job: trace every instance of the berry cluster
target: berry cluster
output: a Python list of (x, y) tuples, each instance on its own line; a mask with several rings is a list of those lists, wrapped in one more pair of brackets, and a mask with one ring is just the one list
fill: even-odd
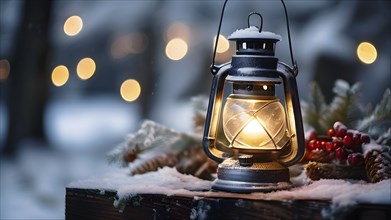
[(364, 158), (362, 152), (362, 143), (370, 143), (370, 138), (368, 135), (355, 130), (349, 129), (343, 124), (340, 122), (335, 122), (332, 128), (328, 129), (327, 136), (318, 136), (315, 132), (311, 132), (306, 143), (306, 152), (305, 159), (309, 161), (314, 161), (323, 163), (327, 163), (346, 164), (352, 166), (362, 166), (364, 162)]

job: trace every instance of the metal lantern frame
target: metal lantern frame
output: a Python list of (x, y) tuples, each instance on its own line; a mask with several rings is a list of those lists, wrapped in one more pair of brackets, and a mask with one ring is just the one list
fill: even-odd
[[(230, 62), (220, 65), (215, 65), (215, 58), (219, 37), (216, 39), (211, 70), (213, 78), (207, 114), (203, 140), (204, 150), (208, 157), (219, 163), (216, 180), (211, 189), (236, 192), (268, 191), (290, 187), (288, 166), (293, 165), (301, 159), (304, 153), (304, 134), (296, 78), (299, 71), (293, 56), (286, 4), (281, 0), (285, 13), (292, 67), (280, 61), (274, 56), (275, 44), (279, 39), (273, 35), (262, 33), (263, 19), (260, 13), (253, 12), (248, 15), (248, 28), (250, 28), (250, 17), (257, 14), (260, 18), (259, 37), (247, 36), (230, 38), (237, 42), (237, 51)], [(226, 82), (234, 83), (234, 92), (239, 94), (238, 100), (246, 99), (246, 97), (255, 97), (260, 94), (266, 97), (275, 97), (274, 85), (280, 83), (284, 85), (285, 116), (289, 141), (277, 150), (266, 150), (256, 147), (252, 149), (243, 149), (232, 147), (232, 142), (227, 144), (219, 140), (218, 135), (221, 120), (224, 89)], [(220, 19), (217, 37), (220, 33), (225, 7), (228, 0), (225, 0)], [(247, 49), (247, 44), (254, 45), (251, 50)], [(271, 87), (270, 91), (266, 90), (267, 86)], [(261, 90), (263, 84), (265, 91)], [(249, 71), (243, 71), (246, 67)]]

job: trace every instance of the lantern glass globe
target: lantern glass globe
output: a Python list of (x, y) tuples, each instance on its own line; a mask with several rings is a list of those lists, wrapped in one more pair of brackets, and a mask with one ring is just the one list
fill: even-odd
[(287, 144), (289, 140), (289, 136), (287, 130), (285, 110), (277, 98), (267, 99), (244, 98), (239, 95), (231, 94), (227, 99), (223, 112), (223, 127), (224, 133), (230, 144), (229, 147), (237, 149), (244, 149), (275, 150), (279, 150)]

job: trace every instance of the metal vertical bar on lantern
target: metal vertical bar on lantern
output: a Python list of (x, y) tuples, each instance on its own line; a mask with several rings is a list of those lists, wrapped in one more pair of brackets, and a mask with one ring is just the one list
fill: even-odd
[[(232, 57), (231, 62), (218, 66), (214, 65), (216, 50), (218, 41), (216, 41), (212, 67), (213, 80), (206, 120), (203, 142), (204, 149), (207, 155), (218, 163), (217, 177), (211, 189), (235, 192), (272, 191), (278, 189), (284, 189), (290, 187), (288, 166), (292, 165), (301, 159), (304, 153), (304, 137), (298, 92), (296, 83), (297, 67), (294, 61), (290, 39), (288, 19), (285, 5), (282, 1), (286, 13), (289, 41), (293, 68), (279, 61), (275, 56), (276, 43), (282, 39), (279, 35), (262, 30), (263, 20), (261, 14), (253, 12), (248, 15), (248, 28), (234, 32), (228, 39), (236, 42), (236, 54)], [(284, 101), (285, 108), (275, 94), (276, 86), (283, 84), (285, 97)], [(259, 27), (250, 26), (250, 17), (254, 15), (258, 15), (261, 21)], [(224, 100), (224, 89), (226, 84), (232, 84), (232, 93)], [(227, 0), (224, 3), (218, 31), (219, 35), (225, 7)]]

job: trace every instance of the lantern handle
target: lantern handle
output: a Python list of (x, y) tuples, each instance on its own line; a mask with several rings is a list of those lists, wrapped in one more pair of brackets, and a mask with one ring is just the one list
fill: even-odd
[(261, 14), (256, 12), (251, 12), (248, 16), (248, 29), (250, 26), (250, 17), (255, 14), (256, 15), (258, 15), (260, 17), (261, 21), (259, 29), (259, 34), (262, 30), (263, 26), (263, 18)]
[[(291, 39), (289, 22), (287, 10), (286, 6), (283, 0), (281, 0), (282, 4), (283, 5), (286, 19), (289, 47), (292, 65), (293, 65), (293, 68), (292, 68), (294, 76), (298, 76), (298, 68), (296, 60), (294, 59), (292, 46)], [(217, 48), (223, 19), (225, 8), (228, 0), (225, 0), (223, 6), (220, 18), (216, 40), (214, 48), (213, 57), (211, 68), (211, 73), (214, 75), (218, 72), (219, 68), (215, 65), (215, 61)], [(261, 15), (261, 22), (260, 33), (263, 25), (263, 20)], [(250, 14), (248, 18), (248, 25), (249, 23), (249, 17), (255, 12), (251, 13)], [(259, 15), (261, 14), (256, 13)]]
[(214, 76), (219, 70), (219, 69), (215, 64), (215, 60), (217, 48), (220, 34), (222, 23), (223, 18), (226, 5), (228, 0), (225, 0), (222, 10), (219, 23), (218, 30), (216, 38), (216, 40), (213, 54), (213, 58), (211, 68), (211, 72)]

